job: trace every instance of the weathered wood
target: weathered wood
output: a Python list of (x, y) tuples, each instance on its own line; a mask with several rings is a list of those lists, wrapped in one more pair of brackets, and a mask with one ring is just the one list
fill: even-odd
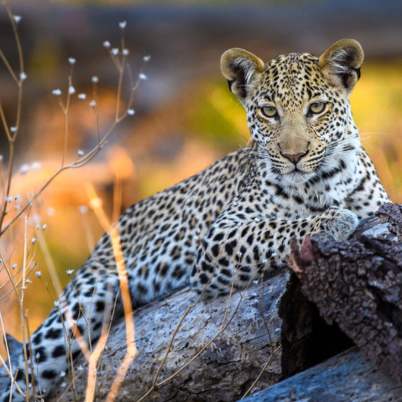
[[(196, 303), (185, 319), (174, 340), (172, 349), (160, 374), (159, 380), (164, 380), (185, 364), (205, 345), (218, 334), (210, 346), (172, 379), (149, 394), (145, 401), (233, 401), (241, 397), (259, 375), (263, 366), (267, 365), (254, 390), (263, 388), (277, 382), (281, 376), (280, 328), (282, 323), (278, 315), (278, 302), (284, 290), (288, 275), (284, 273), (241, 293), (236, 293), (231, 298), (214, 300), (208, 303)], [(139, 353), (127, 374), (118, 397), (119, 401), (136, 401), (151, 387), (153, 379), (163, 359), (169, 342), (181, 317), (192, 302), (193, 294), (189, 290), (180, 292), (161, 302), (146, 306), (135, 312), (136, 336), (136, 343)], [(113, 328), (98, 371), (97, 392), (97, 400), (104, 400), (126, 351), (124, 323), (120, 322)], [(78, 400), (83, 400), (85, 385), (85, 370), (76, 379)], [(74, 401), (72, 390), (67, 388), (59, 400), (66, 401)], [(226, 328), (221, 332), (222, 323), (230, 321)], [(78, 362), (76, 368), (82, 363)]]
[(286, 378), (322, 362), (333, 356), (354, 346), (353, 342), (341, 331), (336, 323), (328, 324), (320, 315), (316, 305), (307, 299), (302, 291), (300, 282), (294, 273), (292, 274), (287, 284), (285, 293), (280, 300), (279, 315), (282, 320), (281, 342), (282, 352), (282, 376)]
[(337, 323), (343, 332), (349, 336), (362, 351), (364, 355), (402, 383), (402, 206), (388, 204), (381, 208), (375, 217), (362, 223), (349, 241), (338, 242), (323, 233), (305, 240), (300, 251), (294, 250), (293, 257), (293, 268), (300, 278), (303, 293), (317, 305), (321, 315), (329, 323)]
[(248, 398), (243, 399), (244, 402), (294, 402), (298, 401), (319, 402), (391, 402), (402, 401), (402, 387), (389, 377), (379, 370), (370, 362), (363, 357), (361, 352), (355, 349), (336, 356), (321, 364), (300, 373), (265, 390), (256, 393)]

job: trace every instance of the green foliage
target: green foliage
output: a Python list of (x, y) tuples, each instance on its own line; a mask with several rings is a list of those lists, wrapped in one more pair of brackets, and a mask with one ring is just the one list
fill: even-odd
[(188, 115), (188, 122), (189, 131), (198, 135), (203, 139), (215, 147), (219, 147), (223, 151), (229, 151), (246, 144), (249, 138), (248, 129), (246, 123), (246, 118), (245, 113), (242, 107), (235, 97), (231, 94), (226, 85), (220, 80), (214, 83), (200, 85), (201, 89), (197, 94), (194, 102)]

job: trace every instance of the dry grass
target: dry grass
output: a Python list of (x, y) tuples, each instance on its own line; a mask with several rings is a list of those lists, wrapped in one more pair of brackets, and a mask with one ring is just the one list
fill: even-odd
[[(110, 50), (110, 57), (116, 69), (118, 78), (115, 96), (115, 110), (114, 117), (110, 125), (104, 128), (100, 124), (100, 111), (98, 105), (98, 77), (92, 76), (93, 91), (89, 105), (94, 115), (96, 142), (88, 151), (77, 151), (78, 158), (70, 160), (68, 149), (70, 132), (71, 106), (77, 99), (73, 72), (76, 61), (73, 57), (68, 59), (70, 70), (65, 91), (58, 88), (52, 91), (58, 102), (64, 121), (63, 144), (59, 166), (34, 191), (22, 196), (15, 196), (15, 143), (20, 132), (23, 97), (23, 88), (28, 79), (24, 69), (24, 61), (18, 28), (21, 18), (13, 14), (10, 7), (6, 2), (5, 7), (14, 35), (19, 60), (18, 69), (14, 70), (5, 53), (0, 49), (0, 58), (16, 85), (17, 93), (16, 115), (13, 119), (7, 116), (1, 103), (0, 108), (1, 123), (8, 142), (8, 161), (5, 175), (2, 168), (2, 204), (0, 214), (1, 266), (0, 278), (7, 275), (2, 284), (2, 305), (14, 293), (19, 313), (25, 366), (25, 390), (20, 389), (14, 379), (16, 373), (10, 361), (1, 360), (10, 377), (12, 389), (17, 388), (17, 392), (25, 396), (27, 402), (36, 392), (35, 386), (31, 387), (28, 372), (35, 374), (34, 361), (28, 357), (34, 354), (27, 351), (31, 348), (30, 342), (31, 328), (29, 320), (29, 310), (25, 303), (25, 293), (32, 281), (31, 277), (36, 266), (35, 257), (38, 243), (44, 259), (51, 284), (44, 284), (45, 289), (56, 297), (62, 296), (63, 288), (45, 237), (43, 233), (46, 227), (41, 218), (41, 199), (46, 190), (62, 173), (83, 167), (93, 160), (107, 143), (111, 135), (126, 118), (133, 115), (133, 95), (144, 73), (134, 80), (132, 72), (127, 60), (128, 51), (126, 48), (124, 34), (125, 22), (118, 23), (122, 33), (120, 47)], [(120, 292), (123, 302), (127, 326), (127, 356), (116, 376), (108, 401), (114, 400), (129, 365), (136, 354), (133, 314), (123, 256), (120, 247), (120, 238), (116, 227), (111, 226), (104, 212), (91, 197), (91, 204), (104, 230), (108, 231), (111, 235), (120, 284)], [(112, 308), (105, 317), (100, 340), (93, 350), (91, 343), (87, 344), (71, 316), (67, 310), (65, 328), (72, 328), (72, 332), (89, 364), (86, 401), (90, 402), (94, 400), (96, 385), (96, 368), (107, 339), (112, 313)], [(117, 217), (120, 207), (120, 172), (116, 179), (115, 210), (112, 218)], [(2, 313), (0, 318), (7, 356), (9, 356)], [(73, 362), (71, 357), (69, 370), (74, 385), (74, 371)], [(91, 233), (88, 229), (87, 234), (89, 246), (94, 242)], [(15, 263), (10, 261), (21, 253), (21, 260)], [(34, 274), (39, 280), (42, 276), (42, 272), (38, 270)], [(85, 100), (87, 95), (79, 94), (78, 99)], [(66, 339), (66, 344), (71, 344), (72, 339)], [(27, 165), (25, 173), (33, 168)], [(122, 99), (127, 85), (127, 95)], [(63, 304), (62, 297), (57, 303)], [(120, 164), (114, 170), (119, 170)], [(65, 336), (69, 336), (66, 329)]]

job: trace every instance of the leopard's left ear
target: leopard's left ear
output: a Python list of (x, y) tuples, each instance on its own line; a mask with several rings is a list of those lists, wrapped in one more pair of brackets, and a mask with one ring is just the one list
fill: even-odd
[(242, 103), (251, 92), (254, 83), (258, 80), (258, 76), (265, 70), (265, 63), (258, 57), (252, 53), (244, 49), (238, 48), (232, 48), (224, 52), (221, 57), (221, 71), (223, 76), (227, 79), (230, 89), (239, 99)]
[(342, 39), (336, 42), (323, 52), (319, 59), (319, 65), (327, 79), (334, 85), (345, 89), (349, 94), (360, 77), (360, 68), (364, 60), (364, 52), (359, 42), (353, 39)]

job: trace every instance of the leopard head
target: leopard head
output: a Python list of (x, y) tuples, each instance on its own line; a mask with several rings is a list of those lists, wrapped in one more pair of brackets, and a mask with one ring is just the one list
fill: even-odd
[(236, 48), (225, 51), (221, 58), (221, 70), (224, 77), (228, 80), (229, 88), (238, 98), (246, 110), (248, 123), (258, 157), (264, 161), (274, 175), (291, 179), (306, 181), (322, 169), (329, 168), (339, 162), (342, 153), (355, 151), (360, 145), (357, 129), (353, 121), (349, 100), (349, 95), (360, 76), (360, 70), (364, 57), (363, 49), (357, 41), (352, 39), (344, 39), (336, 42), (322, 53), (319, 58), (307, 53), (281, 55), (266, 63), (255, 55), (243, 49)]

